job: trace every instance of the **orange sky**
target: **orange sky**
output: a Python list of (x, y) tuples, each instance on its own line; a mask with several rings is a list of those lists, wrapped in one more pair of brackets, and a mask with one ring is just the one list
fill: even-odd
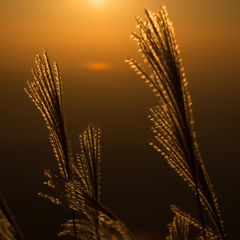
[[(136, 232), (143, 232), (144, 224), (150, 235), (166, 236), (167, 224), (172, 219), (168, 206), (173, 203), (181, 205), (184, 199), (180, 197), (188, 193), (184, 182), (179, 188), (179, 178), (161, 158), (148, 145), (148, 141), (152, 136), (148, 117), (148, 109), (155, 104), (156, 100), (147, 85), (132, 70), (124, 61), (127, 57), (142, 61), (135, 43), (130, 37), (131, 32), (136, 31), (135, 16), (144, 17), (144, 7), (156, 12), (160, 5), (166, 5), (170, 19), (173, 23), (180, 52), (193, 101), (193, 111), (199, 145), (217, 193), (225, 224), (226, 231), (233, 240), (238, 232), (238, 221), (232, 220), (232, 216), (240, 213), (235, 207), (240, 200), (239, 193), (235, 191), (239, 186), (239, 140), (240, 130), (239, 126), (240, 116), (239, 112), (240, 62), (240, 1), (230, 0), (193, 1), (189, 0), (97, 0), (4, 0), (0, 0), (0, 72), (1, 146), (2, 166), (0, 170), (0, 186), (19, 222), (27, 238), (28, 221), (32, 220), (30, 228), (39, 232), (39, 239), (43, 239), (46, 233), (53, 239), (57, 239), (55, 229), (66, 219), (61, 217), (59, 207), (54, 210), (52, 204), (36, 196), (39, 191), (46, 192), (42, 185), (43, 180), (42, 173), (45, 168), (55, 167), (56, 162), (52, 154), (44, 121), (24, 92), (27, 79), (32, 79), (30, 69), (35, 67), (34, 59), (36, 54), (42, 54), (42, 48), (46, 49), (51, 62), (58, 62), (62, 76), (65, 108), (67, 125), (74, 151), (78, 151), (78, 136), (90, 123), (99, 124), (102, 130), (102, 193), (103, 202)], [(20, 210), (27, 205), (32, 209), (28, 214)], [(183, 204), (190, 212), (194, 209), (187, 204)], [(53, 227), (55, 215), (60, 219)], [(141, 204), (148, 204), (148, 208), (144, 210)], [(15, 203), (16, 198), (21, 207)], [(136, 198), (141, 200), (137, 205)], [(51, 225), (54, 230), (51, 234)], [(44, 212), (45, 207), (49, 212)], [(152, 221), (152, 225), (146, 225)]]
[[(81, 68), (83, 62), (95, 61), (109, 61), (119, 69), (127, 71), (123, 61), (126, 57), (135, 57), (137, 54), (134, 48), (134, 44), (129, 38), (131, 32), (135, 30), (134, 16), (144, 16), (143, 5), (153, 10), (157, 9), (160, 4), (166, 4), (172, 21), (176, 30), (176, 34), (183, 56), (188, 55), (194, 52), (193, 58), (205, 58), (202, 48), (206, 50), (204, 52), (227, 50), (233, 52), (239, 51), (239, 22), (238, 11), (240, 4), (233, 1), (203, 1), (197, 4), (190, 1), (168, 1), (162, 3), (158, 1), (119, 1), (101, 0), (97, 1), (91, 0), (87, 1), (79, 0), (66, 1), (62, 0), (54, 1), (36, 1), (24, 0), (22, 1), (1, 1), (0, 5), (1, 9), (0, 25), (1, 29), (1, 68), (24, 69), (28, 69), (31, 64), (34, 57), (35, 53), (41, 53), (43, 47), (47, 50), (52, 58), (65, 68), (77, 70)], [(217, 57), (218, 61), (222, 60)]]

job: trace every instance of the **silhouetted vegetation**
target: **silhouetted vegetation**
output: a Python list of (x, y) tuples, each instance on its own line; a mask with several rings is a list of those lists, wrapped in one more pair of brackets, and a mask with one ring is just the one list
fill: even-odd
[[(187, 90), (187, 85), (177, 47), (172, 25), (168, 18), (165, 7), (160, 7), (156, 14), (146, 10), (147, 19), (143, 21), (137, 18), (139, 33), (133, 33), (133, 37), (137, 42), (143, 55), (144, 61), (148, 63), (152, 73), (148, 74), (132, 59), (126, 60), (130, 65), (152, 88), (158, 100), (157, 106), (150, 108), (150, 119), (154, 124), (152, 128), (156, 138), (149, 143), (163, 155), (169, 164), (188, 184), (196, 195), (196, 206), (199, 212), (199, 221), (193, 218), (174, 205), (169, 206), (175, 215), (173, 222), (169, 224), (169, 234), (167, 240), (193, 239), (189, 234), (189, 229), (192, 224), (200, 230), (197, 239), (211, 240), (216, 239), (225, 239), (225, 236), (216, 198), (208, 175), (199, 152), (194, 130), (190, 96)], [(128, 240), (136, 239), (121, 220), (100, 202), (100, 128), (89, 125), (85, 131), (79, 136), (80, 144), (80, 152), (74, 159), (65, 125), (61, 81), (58, 66), (55, 62), (53, 71), (47, 55), (44, 51), (43, 58), (37, 55), (36, 59), (37, 71), (33, 71), (34, 81), (28, 81), (28, 86), (25, 90), (41, 112), (49, 130), (50, 139), (59, 169), (59, 174), (47, 169), (44, 173), (47, 178), (46, 184), (56, 190), (57, 194), (50, 196), (42, 193), (38, 194), (60, 205), (69, 208), (72, 213), (72, 218), (62, 225), (63, 229), (58, 236), (71, 235), (76, 239), (91, 240), (109, 239)], [(0, 196), (0, 233), (3, 239), (19, 240), (23, 238), (1, 195)], [(213, 228), (206, 225), (203, 213), (205, 209), (213, 223)], [(81, 219), (75, 218), (75, 211), (83, 214)]]

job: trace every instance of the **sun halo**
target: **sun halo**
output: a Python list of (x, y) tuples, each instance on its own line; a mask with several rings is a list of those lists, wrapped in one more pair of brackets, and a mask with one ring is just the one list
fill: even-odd
[(93, 0), (94, 3), (98, 5), (101, 5), (99, 4), (103, 3), (104, 0)]

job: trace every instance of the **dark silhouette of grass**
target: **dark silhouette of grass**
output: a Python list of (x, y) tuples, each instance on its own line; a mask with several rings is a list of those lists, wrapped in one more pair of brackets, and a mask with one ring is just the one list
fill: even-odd
[[(49, 130), (50, 140), (58, 163), (60, 175), (55, 173), (50, 170), (45, 170), (45, 174), (48, 180), (45, 184), (59, 191), (58, 196), (50, 196), (40, 193), (39, 195), (51, 200), (54, 203), (70, 208), (73, 212), (73, 218), (63, 225), (64, 230), (59, 234), (60, 236), (68, 234), (72, 235), (77, 239), (97, 239), (108, 238), (116, 236), (121, 239), (134, 239), (131, 233), (117, 217), (104, 206), (100, 202), (100, 129), (97, 127), (89, 126), (80, 136), (80, 146), (81, 150), (76, 159), (71, 156), (73, 156), (67, 134), (64, 121), (64, 116), (62, 98), (62, 93), (59, 70), (57, 64), (54, 62), (55, 76), (54, 78), (46, 52), (44, 50), (43, 59), (38, 55), (36, 60), (38, 71), (33, 71), (34, 81), (28, 81), (28, 88), (25, 89), (28, 94), (41, 112)], [(85, 215), (85, 219), (75, 219), (74, 211), (79, 211)]]
[[(72, 154), (70, 145), (66, 131), (64, 119), (63, 105), (62, 98), (60, 75), (58, 65), (54, 62), (55, 78), (54, 78), (52, 70), (46, 52), (44, 52), (44, 59), (37, 55), (36, 61), (38, 69), (38, 72), (32, 70), (35, 81), (32, 82), (28, 81), (28, 88), (25, 90), (41, 112), (46, 122), (49, 132), (50, 139), (56, 158), (58, 162), (60, 172), (63, 177), (69, 180), (73, 179), (72, 178)], [(74, 234), (76, 239), (75, 219), (74, 215), (74, 211), (72, 209), (73, 222)]]
[[(137, 23), (140, 30), (138, 35), (134, 33), (132, 35), (137, 42), (143, 55), (144, 61), (148, 62), (151, 70), (151, 75), (149, 75), (132, 59), (127, 61), (136, 72), (149, 83), (159, 101), (158, 105), (150, 109), (150, 119), (155, 125), (151, 128), (155, 134), (155, 140), (150, 142), (153, 147), (162, 154), (170, 165), (189, 185), (196, 194), (201, 224), (194, 224), (202, 230), (201, 239), (225, 239), (225, 236), (216, 198), (209, 177), (201, 159), (196, 140), (194, 130), (190, 96), (187, 89), (187, 83), (180, 58), (172, 24), (169, 20), (167, 11), (165, 7), (160, 7), (157, 13), (152, 13), (146, 9), (147, 20), (144, 22), (137, 18)], [(180, 229), (184, 237), (187, 231), (187, 227), (179, 227), (187, 221), (192, 222), (190, 217), (183, 217), (184, 214), (179, 214), (179, 211), (175, 211), (176, 217), (172, 226), (179, 226), (174, 230)], [(205, 222), (203, 217), (201, 204), (203, 205), (216, 228), (214, 232), (205, 227)], [(177, 239), (173, 237), (169, 239)]]
[(23, 237), (15, 220), (11, 213), (11, 212), (2, 194), (0, 192), (0, 240), (10, 239), (13, 240), (23, 240)]
[[(196, 204), (199, 210), (200, 222), (173, 205), (171, 209), (175, 215), (172, 223), (168, 225), (169, 233), (167, 240), (181, 240), (189, 239), (189, 228), (191, 224), (201, 230), (197, 239), (212, 240), (225, 239), (225, 236), (216, 198), (208, 175), (199, 152), (194, 130), (190, 96), (187, 90), (187, 85), (180, 59), (171, 22), (169, 21), (165, 7), (160, 7), (158, 13), (151, 13), (146, 9), (147, 20), (144, 22), (137, 18), (137, 23), (140, 30), (139, 34), (133, 34), (143, 54), (144, 60), (149, 63), (151, 74), (150, 76), (132, 59), (126, 61), (150, 84), (159, 101), (157, 106), (150, 108), (150, 119), (155, 125), (151, 128), (155, 134), (155, 139), (149, 143), (165, 157), (170, 166), (187, 182), (197, 196)], [(100, 129), (90, 125), (80, 136), (80, 152), (75, 159), (72, 152), (65, 125), (61, 81), (58, 65), (54, 63), (54, 75), (45, 50), (42, 58), (37, 55), (36, 59), (37, 71), (33, 71), (34, 81), (28, 81), (28, 86), (25, 90), (41, 112), (49, 130), (50, 139), (59, 169), (59, 174), (49, 170), (43, 171), (48, 180), (44, 183), (58, 191), (55, 195), (51, 196), (42, 193), (38, 194), (56, 203), (72, 210), (72, 218), (62, 225), (63, 229), (58, 236), (71, 235), (76, 239), (91, 240), (109, 239), (124, 240), (134, 240), (135, 238), (122, 221), (100, 202)], [(1, 194), (0, 196), (0, 232), (2, 239), (23, 240), (21, 234)], [(205, 208), (215, 227), (214, 229), (206, 226), (202, 211), (202, 206)], [(80, 219), (75, 219), (75, 212), (80, 212), (85, 216)]]

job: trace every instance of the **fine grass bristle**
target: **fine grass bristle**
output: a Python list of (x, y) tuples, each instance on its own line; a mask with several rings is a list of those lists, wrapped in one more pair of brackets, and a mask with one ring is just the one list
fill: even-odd
[[(55, 173), (50, 170), (45, 170), (44, 173), (49, 180), (44, 183), (58, 191), (57, 196), (51, 196), (40, 193), (38, 194), (50, 200), (54, 203), (61, 205), (71, 209), (73, 219), (62, 225), (64, 229), (58, 234), (61, 236), (69, 234), (79, 239), (87, 240), (92, 239), (114, 239), (134, 240), (133, 236), (126, 226), (110, 211), (100, 203), (100, 129), (97, 127), (89, 126), (79, 137), (81, 150), (76, 160), (72, 156), (70, 145), (65, 126), (63, 107), (63, 101), (59, 70), (58, 65), (54, 62), (55, 76), (54, 78), (46, 52), (44, 50), (43, 59), (37, 55), (36, 62), (38, 71), (33, 71), (34, 81), (28, 81), (28, 86), (25, 90), (40, 110), (46, 122), (49, 132), (50, 138), (56, 158), (59, 164), (60, 175)], [(75, 211), (83, 212), (85, 219), (75, 219)]]
[(154, 90), (155, 94), (158, 99), (158, 105), (150, 109), (150, 119), (154, 125), (152, 129), (155, 135), (155, 139), (149, 143), (158, 151), (161, 152), (171, 167), (185, 180), (186, 180), (196, 194), (197, 198), (197, 202), (203, 233), (203, 239), (206, 239), (205, 226), (205, 222), (203, 217), (201, 204), (206, 209), (216, 228), (216, 235), (220, 235), (223, 240), (225, 237), (216, 198), (208, 175), (200, 155), (195, 137), (190, 96), (187, 89), (187, 83), (176, 43), (174, 31), (165, 7), (160, 7), (157, 13), (152, 13), (146, 9), (146, 19), (144, 22), (138, 18), (136, 19), (139, 30), (138, 34), (134, 33), (132, 34), (140, 49), (145, 61), (149, 63), (151, 74), (149, 76), (133, 59), (127, 60), (132, 67)]
[[(226, 240), (215, 194), (212, 187), (211, 182), (200, 155), (195, 135), (192, 112), (192, 103), (187, 87), (187, 83), (176, 43), (174, 31), (165, 7), (160, 7), (157, 13), (152, 13), (146, 9), (146, 21), (136, 18), (139, 33), (132, 34), (140, 49), (144, 62), (148, 62), (150, 69), (150, 74), (143, 70), (141, 66), (132, 59), (127, 60), (131, 67), (149, 84), (158, 100), (158, 104), (150, 109), (150, 119), (153, 124), (152, 129), (156, 138), (149, 143), (164, 156), (171, 167), (185, 180), (195, 193), (197, 198), (196, 205), (199, 212), (199, 221), (172, 205), (171, 209), (175, 215), (172, 223), (168, 225), (169, 233), (167, 240), (189, 239), (189, 228), (192, 224), (200, 230), (198, 239), (209, 240)], [(72, 235), (75, 239), (90, 240), (135, 240), (135, 238), (121, 220), (100, 202), (100, 128), (89, 125), (80, 136), (80, 152), (74, 159), (65, 126), (61, 80), (58, 64), (54, 63), (54, 74), (46, 52), (44, 50), (43, 57), (36, 56), (37, 71), (33, 71), (34, 81), (28, 81), (28, 86), (25, 90), (41, 112), (49, 130), (50, 140), (58, 163), (60, 174), (47, 170), (43, 171), (48, 180), (44, 183), (56, 190), (56, 194), (52, 196), (40, 193), (38, 194), (57, 204), (69, 208), (72, 212), (72, 218), (62, 225), (63, 229), (58, 236)], [(8, 234), (5, 239), (22, 239), (3, 199), (0, 194), (0, 219), (4, 224), (0, 228), (0, 233)], [(206, 209), (209, 217), (214, 224), (214, 228), (206, 227), (202, 207)], [(81, 212), (83, 217), (79, 219), (75, 219), (75, 212)]]

